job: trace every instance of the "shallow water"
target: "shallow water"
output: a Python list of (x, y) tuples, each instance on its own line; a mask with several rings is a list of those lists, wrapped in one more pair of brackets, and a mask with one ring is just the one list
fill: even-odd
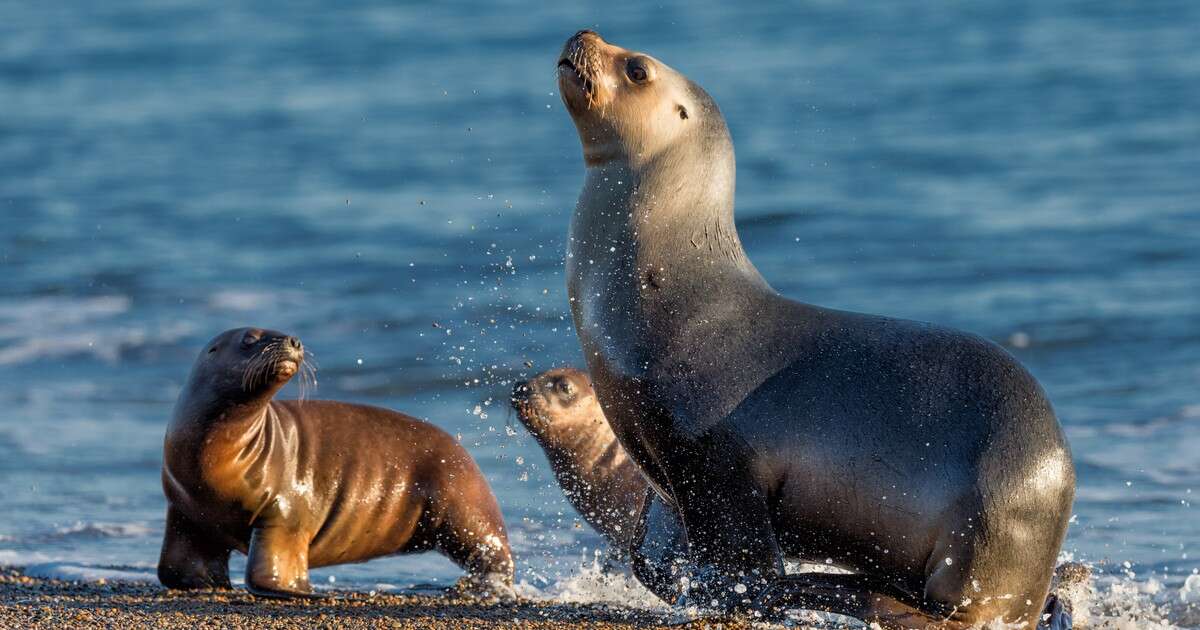
[[(518, 374), (581, 361), (566, 308), (562, 263), (567, 222), (583, 176), (577, 137), (556, 93), (552, 66), (564, 37), (590, 26), (622, 45), (651, 52), (706, 87), (724, 108), (739, 154), (738, 224), (749, 255), (778, 290), (803, 301), (949, 324), (1001, 341), (1041, 379), (1060, 414), (1076, 456), (1080, 484), (1066, 552), (1099, 566), (1097, 611), (1128, 608), (1112, 627), (1144, 627), (1152, 618), (1200, 628), (1182, 600), (1199, 596), (1198, 567), (1200, 464), (1200, 81), (1199, 4), (999, 2), (913, 7), (877, 2), (754, 9), (609, 3), (595, 9), (493, 3), (405, 7), (357, 1), (332, 8), (269, 2), (220, 10), (205, 2), (7, 4), (0, 9), (0, 534), (0, 562), (149, 567), (156, 561), (164, 506), (158, 479), (162, 433), (174, 399), (200, 344), (224, 328), (251, 323), (295, 332), (320, 362), (318, 396), (396, 407), (461, 434), (501, 500), (528, 587), (567, 598), (600, 542), (564, 501), (538, 449), (504, 408), (509, 384)], [(448, 561), (429, 555), (317, 571), (317, 579), (343, 586), (450, 581), (457, 573)]]

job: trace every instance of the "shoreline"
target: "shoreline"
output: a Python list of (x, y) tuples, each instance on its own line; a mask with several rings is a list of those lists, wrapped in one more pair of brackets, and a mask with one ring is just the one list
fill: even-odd
[(347, 591), (326, 599), (281, 601), (258, 598), (241, 589), (185, 592), (166, 590), (156, 584), (99, 581), (82, 582), (30, 577), (19, 567), (0, 567), (0, 628), (177, 628), (191, 630), (202, 628), (374, 628), (485, 629), (518, 627), (553, 630), (575, 628), (601, 630), (721, 627), (750, 627), (744, 624), (690, 622), (682, 625), (658, 613), (600, 605), (564, 604), (523, 600), (513, 603), (489, 603), (452, 595), (439, 596), (396, 594), (375, 594)]

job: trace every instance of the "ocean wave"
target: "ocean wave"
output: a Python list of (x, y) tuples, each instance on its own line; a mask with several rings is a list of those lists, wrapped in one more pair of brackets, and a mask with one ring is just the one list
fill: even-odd
[(264, 310), (272, 308), (278, 309), (281, 303), (285, 305), (297, 305), (304, 304), (308, 298), (303, 291), (267, 291), (259, 289), (223, 289), (215, 292), (207, 297), (207, 305), (214, 310), (246, 312)]
[(28, 334), (30, 324), (37, 328), (54, 327), (83, 323), (97, 319), (113, 317), (128, 312), (132, 301), (122, 294), (79, 298), (56, 296), (34, 297), (23, 298), (18, 302), (0, 303), (0, 339), (8, 337), (17, 337)]
[(155, 570), (151, 568), (135, 568), (119, 569), (64, 562), (50, 562), (27, 566), (23, 572), (31, 577), (72, 582), (158, 584), (158, 579)]
[(52, 358), (76, 356), (92, 356), (104, 361), (117, 362), (123, 352), (148, 345), (176, 341), (191, 332), (191, 326), (181, 321), (169, 321), (151, 325), (127, 323), (119, 319), (130, 311), (131, 300), (123, 294), (83, 298), (45, 297), (25, 299), (18, 303), (0, 303), (0, 365), (14, 365)]
[(141, 523), (113, 523), (78, 521), (71, 525), (56, 528), (50, 532), (43, 532), (23, 537), (26, 542), (55, 542), (81, 540), (88, 541), (116, 538), (134, 538), (158, 536), (162, 529)]

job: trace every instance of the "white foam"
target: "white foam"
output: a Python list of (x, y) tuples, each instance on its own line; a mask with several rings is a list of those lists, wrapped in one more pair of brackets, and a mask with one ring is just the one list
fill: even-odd
[(26, 567), (23, 572), (30, 577), (67, 581), (97, 583), (131, 583), (142, 584), (159, 582), (154, 570), (137, 568), (127, 569), (115, 569), (63, 562), (50, 562)]
[(73, 524), (68, 526), (56, 528), (55, 532), (44, 537), (58, 539), (68, 539), (83, 538), (88, 539), (134, 537), (150, 537), (158, 534), (161, 530), (142, 523), (116, 523), (77, 521)]
[(24, 551), (8, 549), (0, 549), (0, 566), (10, 566), (23, 567), (52, 560), (52, 557), (41, 552), (31, 551)]
[(1200, 574), (1193, 573), (1185, 581), (1183, 585), (1179, 590), (1179, 598), (1182, 603), (1195, 603), (1200, 604)]
[(610, 569), (606, 570), (597, 560), (583, 565), (574, 573), (557, 579), (541, 590), (525, 581), (521, 581), (516, 588), (519, 595), (530, 599), (558, 603), (611, 605), (667, 613), (672, 609), (641, 585), (629, 571)]

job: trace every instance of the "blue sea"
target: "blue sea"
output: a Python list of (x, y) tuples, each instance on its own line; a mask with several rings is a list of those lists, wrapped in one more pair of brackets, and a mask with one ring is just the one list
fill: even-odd
[[(759, 3), (532, 3), (261, 2), (123, 1), (0, 4), (0, 563), (30, 565), (50, 575), (140, 575), (152, 579), (166, 509), (159, 479), (163, 428), (201, 344), (227, 327), (257, 325), (296, 333), (317, 356), (320, 397), (394, 407), (461, 435), (503, 505), (525, 591), (567, 601), (641, 601), (635, 585), (602, 583), (593, 562), (603, 544), (564, 500), (537, 446), (506, 408), (512, 380), (553, 366), (582, 364), (565, 297), (564, 240), (584, 170), (577, 136), (557, 94), (554, 69), (561, 43), (578, 28), (593, 28), (617, 44), (651, 53), (703, 85), (723, 107), (738, 151), (738, 226), (748, 254), (778, 291), (805, 302), (947, 324), (984, 335), (1006, 346), (1043, 382), (1075, 451), (1079, 488), (1063, 557), (1093, 563), (1097, 576), (1082, 606), (1094, 627), (1200, 627), (1200, 203), (1200, 4), (1189, 2)], [(404, 588), (456, 579), (452, 563), (428, 554), (315, 571), (315, 580), (331, 588)]]

